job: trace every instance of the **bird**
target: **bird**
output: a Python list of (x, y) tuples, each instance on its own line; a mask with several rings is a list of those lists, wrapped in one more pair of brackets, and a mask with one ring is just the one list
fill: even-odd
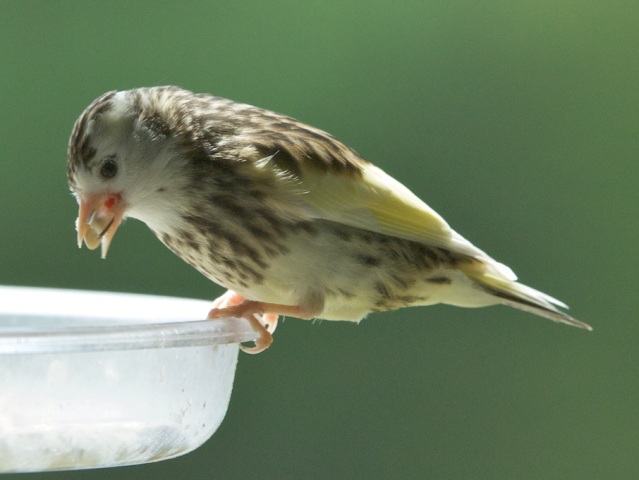
[(124, 218), (142, 220), (171, 251), (228, 292), (213, 302), (208, 318), (234, 317), (248, 319), (257, 336), (252, 347), (242, 346), (247, 353), (258, 353), (270, 347), (279, 316), (358, 322), (371, 313), (442, 303), (466, 308), (503, 304), (558, 322), (588, 330), (592, 327), (565, 313), (565, 303), (519, 282), (511, 269), (497, 261), (453, 230), (446, 221), (409, 189), (330, 134), (285, 115), (205, 93), (195, 93), (172, 85), (107, 92), (95, 99), (76, 120), (69, 140), (66, 169), (68, 184), (79, 205), (76, 227), (78, 246), (100, 247), (104, 259)]

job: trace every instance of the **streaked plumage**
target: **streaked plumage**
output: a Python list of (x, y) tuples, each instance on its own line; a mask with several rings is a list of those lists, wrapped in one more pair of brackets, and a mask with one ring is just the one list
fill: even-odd
[[(226, 296), (211, 316), (242, 315), (254, 320), (254, 313), (281, 314), (310, 318), (359, 321), (370, 312), (441, 303), (470, 307), (505, 304), (560, 322), (587, 329), (591, 328), (558, 309), (564, 303), (517, 282), (514, 273), (453, 231), (439, 215), (398, 182), (327, 133), (283, 115), (206, 94), (197, 94), (174, 87), (154, 87), (107, 93), (95, 100), (78, 119), (70, 139), (67, 168), (68, 182), (79, 203), (78, 241), (94, 249), (101, 242), (103, 257), (122, 218), (131, 217), (144, 221), (166, 246), (213, 281), (239, 294)], [(268, 346), (271, 336), (256, 324), (263, 336), (258, 351)], [(270, 314), (270, 330), (274, 328), (274, 317)]]

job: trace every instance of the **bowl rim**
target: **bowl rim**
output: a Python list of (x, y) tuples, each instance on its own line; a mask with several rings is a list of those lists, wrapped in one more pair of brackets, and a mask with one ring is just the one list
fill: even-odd
[[(186, 298), (124, 293), (30, 287), (0, 286), (0, 318), (11, 318), (13, 324), (11, 328), (4, 327), (0, 321), (0, 355), (144, 349), (236, 344), (253, 340), (258, 336), (246, 319), (224, 318), (208, 320), (202, 318), (211, 306), (211, 302)], [(28, 325), (29, 319), (43, 320), (51, 325), (33, 327)], [(76, 320), (76, 326), (60, 326), (55, 323), (68, 318)], [(25, 326), (20, 325), (21, 320), (25, 322)], [(91, 324), (100, 321), (99, 325)]]

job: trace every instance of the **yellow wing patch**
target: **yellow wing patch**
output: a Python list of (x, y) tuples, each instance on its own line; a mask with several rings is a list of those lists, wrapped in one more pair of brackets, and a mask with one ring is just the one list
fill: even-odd
[(305, 172), (301, 179), (301, 187), (304, 191), (304, 200), (309, 203), (318, 218), (324, 219), (371, 231), (475, 255), (479, 251), (451, 229), (443, 218), (417, 197), (407, 188), (375, 166), (367, 165), (361, 177), (343, 176), (321, 173)]

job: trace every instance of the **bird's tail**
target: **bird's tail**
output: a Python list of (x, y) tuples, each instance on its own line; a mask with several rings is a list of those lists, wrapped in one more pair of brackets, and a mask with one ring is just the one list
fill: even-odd
[(491, 268), (485, 269), (475, 266), (466, 269), (462, 267), (466, 275), (470, 278), (481, 288), (493, 296), (498, 298), (500, 303), (555, 321), (591, 331), (591, 326), (578, 320), (557, 308), (557, 307), (568, 308), (563, 302), (537, 290), (517, 282), (513, 279), (507, 278)]

